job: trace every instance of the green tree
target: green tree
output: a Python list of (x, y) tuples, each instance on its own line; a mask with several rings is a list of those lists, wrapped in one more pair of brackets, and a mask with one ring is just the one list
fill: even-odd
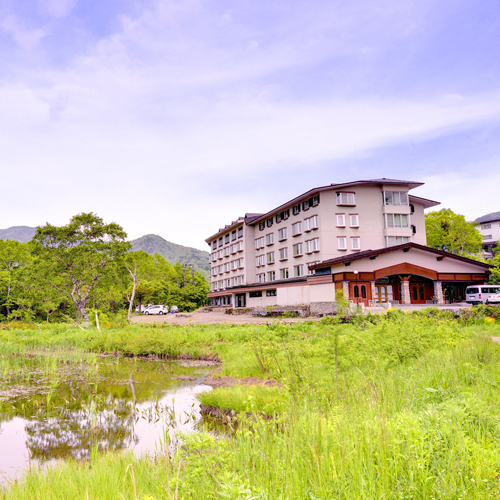
[(21, 266), (25, 265), (29, 258), (28, 244), (19, 242), (14, 240), (0, 240), (0, 281), (2, 281), (5, 289), (5, 305), (8, 316), (10, 313), (10, 309), (12, 305), (12, 292), (14, 284), (14, 274)]
[(84, 319), (84, 327), (89, 328), (89, 317), (86, 307), (92, 292), (96, 286), (97, 282), (104, 277), (115, 260), (122, 257), (130, 248), (130, 244), (124, 240), (128, 237), (122, 227), (115, 223), (105, 224), (101, 218), (91, 212), (76, 215), (72, 217), (68, 225), (59, 227), (48, 224), (37, 228), (33, 240), (33, 252), (37, 259), (36, 263), (43, 271), (42, 277), (47, 283), (73, 302), (76, 309)]
[(482, 244), (482, 237), (479, 231), (475, 227), (474, 223), (466, 221), (464, 215), (456, 214), (450, 209), (443, 209), (439, 211), (430, 212), (425, 215), (427, 242), (427, 246), (462, 256), (473, 255), (480, 252)]

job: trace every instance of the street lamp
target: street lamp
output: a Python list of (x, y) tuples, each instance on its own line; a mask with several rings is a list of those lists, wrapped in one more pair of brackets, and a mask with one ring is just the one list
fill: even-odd
[[(355, 286), (354, 290), (355, 292), (354, 294), (356, 299), (356, 303), (359, 303), (359, 290), (357, 282), (358, 274), (358, 270), (354, 270), (355, 278)], [(356, 294), (356, 290), (357, 292), (357, 297)]]

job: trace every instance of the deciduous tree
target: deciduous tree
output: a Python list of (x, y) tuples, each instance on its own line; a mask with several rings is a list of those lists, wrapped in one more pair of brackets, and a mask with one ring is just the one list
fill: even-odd
[(130, 244), (124, 240), (128, 237), (122, 227), (115, 223), (105, 224), (101, 218), (91, 212), (76, 215), (72, 217), (68, 225), (59, 227), (48, 224), (37, 228), (33, 241), (33, 252), (37, 259), (37, 263), (43, 270), (43, 279), (73, 302), (76, 308), (84, 319), (84, 327), (89, 328), (89, 317), (86, 307), (91, 293), (99, 279), (105, 276), (111, 264), (124, 255), (130, 248)]
[(479, 231), (475, 227), (474, 223), (466, 221), (465, 217), (459, 214), (455, 214), (451, 209), (443, 209), (439, 211), (430, 212), (425, 215), (427, 242), (427, 246), (462, 256), (469, 255), (473, 255), (480, 252), (482, 244), (482, 237)]

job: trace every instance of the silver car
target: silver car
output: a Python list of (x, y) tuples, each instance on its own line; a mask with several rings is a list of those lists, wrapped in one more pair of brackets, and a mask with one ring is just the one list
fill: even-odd
[(151, 315), (155, 314), (159, 315), (168, 314), (169, 310), (168, 306), (160, 305), (152, 305), (148, 307), (147, 307), (144, 312), (145, 315)]

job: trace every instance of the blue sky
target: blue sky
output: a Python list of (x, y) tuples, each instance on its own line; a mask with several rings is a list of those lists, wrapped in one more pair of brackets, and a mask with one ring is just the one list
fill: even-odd
[(64, 224), (77, 212), (92, 211), (123, 226), (131, 238), (154, 232), (173, 242), (206, 249), (203, 239), (245, 212), (263, 212), (315, 186), (352, 180), (384, 177), (410, 179), (427, 183), (413, 193), (436, 200), (471, 219), (499, 209), (500, 163), (500, 5), (492, 1), (316, 1), (99, 0), (0, 0), (0, 170), (3, 190), (0, 199), (0, 229), (16, 225)]

